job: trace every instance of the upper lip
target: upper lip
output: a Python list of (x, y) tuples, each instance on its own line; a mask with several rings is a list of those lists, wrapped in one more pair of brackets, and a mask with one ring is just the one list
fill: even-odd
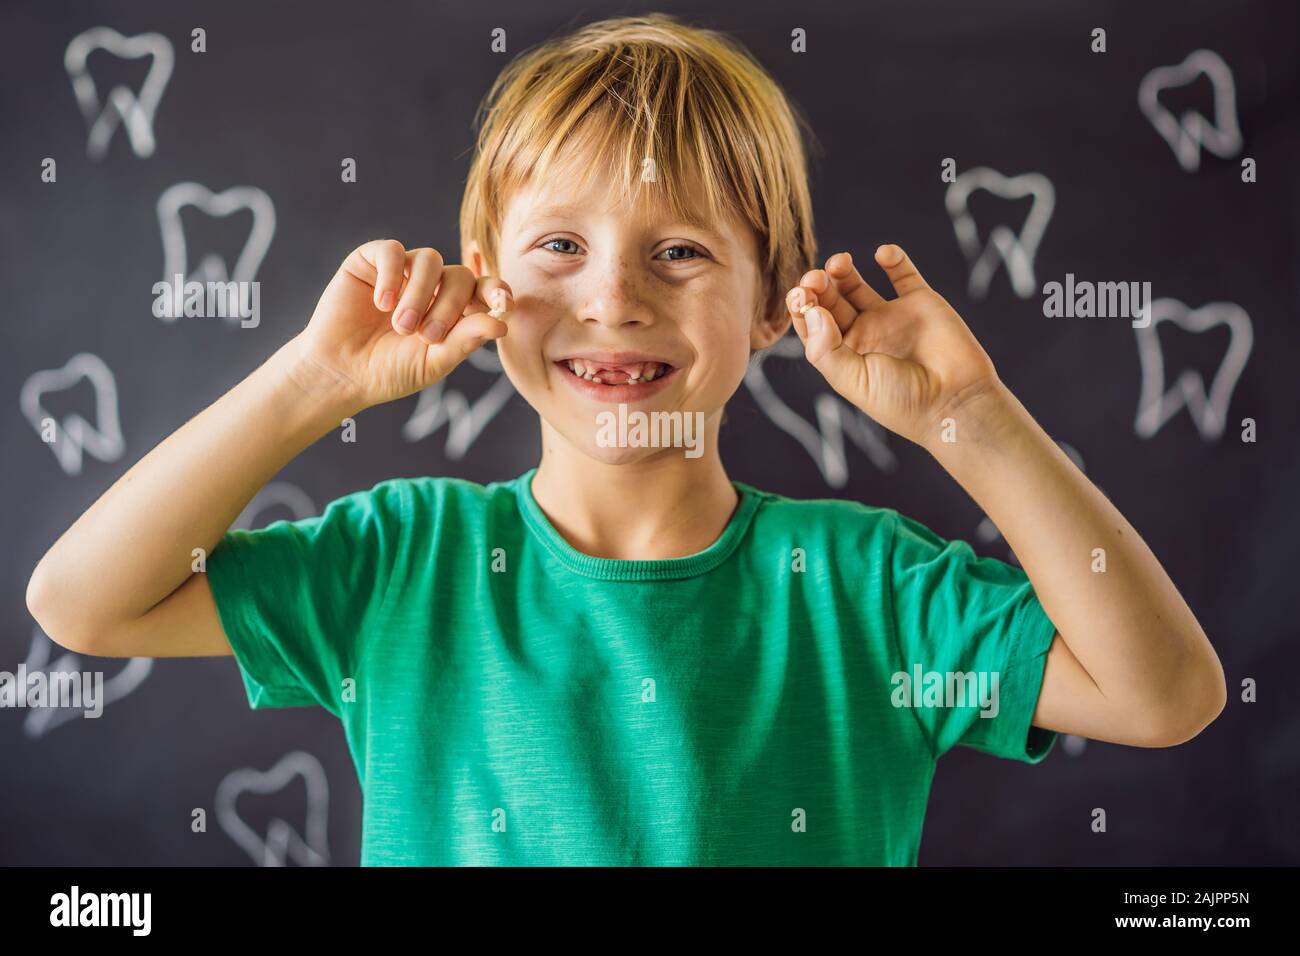
[(676, 367), (674, 363), (661, 356), (645, 352), (613, 352), (592, 351), (567, 353), (554, 361), (565, 362), (575, 359), (579, 359), (597, 365), (603, 365), (614, 366), (653, 362), (660, 363), (672, 367)]

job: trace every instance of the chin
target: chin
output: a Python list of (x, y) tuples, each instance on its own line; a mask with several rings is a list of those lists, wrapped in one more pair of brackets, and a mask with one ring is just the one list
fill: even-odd
[(666, 455), (682, 457), (684, 451), (680, 448), (632, 447), (604, 447), (596, 443), (590, 436), (586, 436), (581, 444), (574, 443), (588, 458), (605, 465), (620, 466), (641, 464)]

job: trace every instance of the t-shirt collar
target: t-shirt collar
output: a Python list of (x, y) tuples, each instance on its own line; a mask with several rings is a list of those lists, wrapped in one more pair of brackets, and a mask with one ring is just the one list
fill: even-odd
[(728, 523), (716, 540), (702, 551), (683, 557), (653, 560), (629, 560), (602, 558), (585, 554), (572, 547), (555, 528), (537, 503), (530, 485), (538, 469), (534, 468), (515, 479), (515, 491), (521, 513), (531, 533), (545, 549), (567, 569), (583, 576), (609, 581), (648, 581), (686, 578), (709, 572), (728, 559), (748, 530), (761, 498), (755, 490), (740, 482), (732, 482), (739, 496), (739, 502)]

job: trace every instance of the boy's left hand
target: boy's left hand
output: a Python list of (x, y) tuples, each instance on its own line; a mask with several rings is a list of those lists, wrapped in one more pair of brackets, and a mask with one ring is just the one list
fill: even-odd
[[(886, 428), (927, 448), (938, 440), (942, 420), (969, 400), (995, 391), (1001, 384), (990, 359), (956, 311), (926, 283), (902, 249), (895, 245), (882, 245), (874, 256), (897, 292), (897, 299), (885, 300), (860, 275), (847, 252), (828, 258), (825, 269), (810, 270), (787, 296), (786, 303), (808, 359), (839, 394)], [(814, 306), (801, 314), (800, 305)]]

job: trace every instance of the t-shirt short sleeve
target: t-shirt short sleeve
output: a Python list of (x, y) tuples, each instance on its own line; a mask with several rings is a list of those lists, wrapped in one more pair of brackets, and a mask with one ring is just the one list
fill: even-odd
[(965, 541), (944, 539), (918, 522), (894, 511), (890, 563), (893, 620), (907, 682), (895, 675), (897, 701), (905, 692), (937, 759), (955, 745), (1033, 764), (1041, 761), (1053, 747), (1057, 733), (1030, 725), (1042, 684), (1047, 654), (1056, 631), (1022, 569), (995, 559), (977, 557)]
[(366, 629), (374, 627), (384, 609), (401, 546), (406, 490), (396, 478), (330, 502), (320, 516), (292, 521), (280, 520), (256, 530), (228, 530), (208, 557), (207, 572), (217, 612), (239, 667), (251, 708), (321, 705), (336, 716), (340, 714), (344, 679), (353, 676)]

